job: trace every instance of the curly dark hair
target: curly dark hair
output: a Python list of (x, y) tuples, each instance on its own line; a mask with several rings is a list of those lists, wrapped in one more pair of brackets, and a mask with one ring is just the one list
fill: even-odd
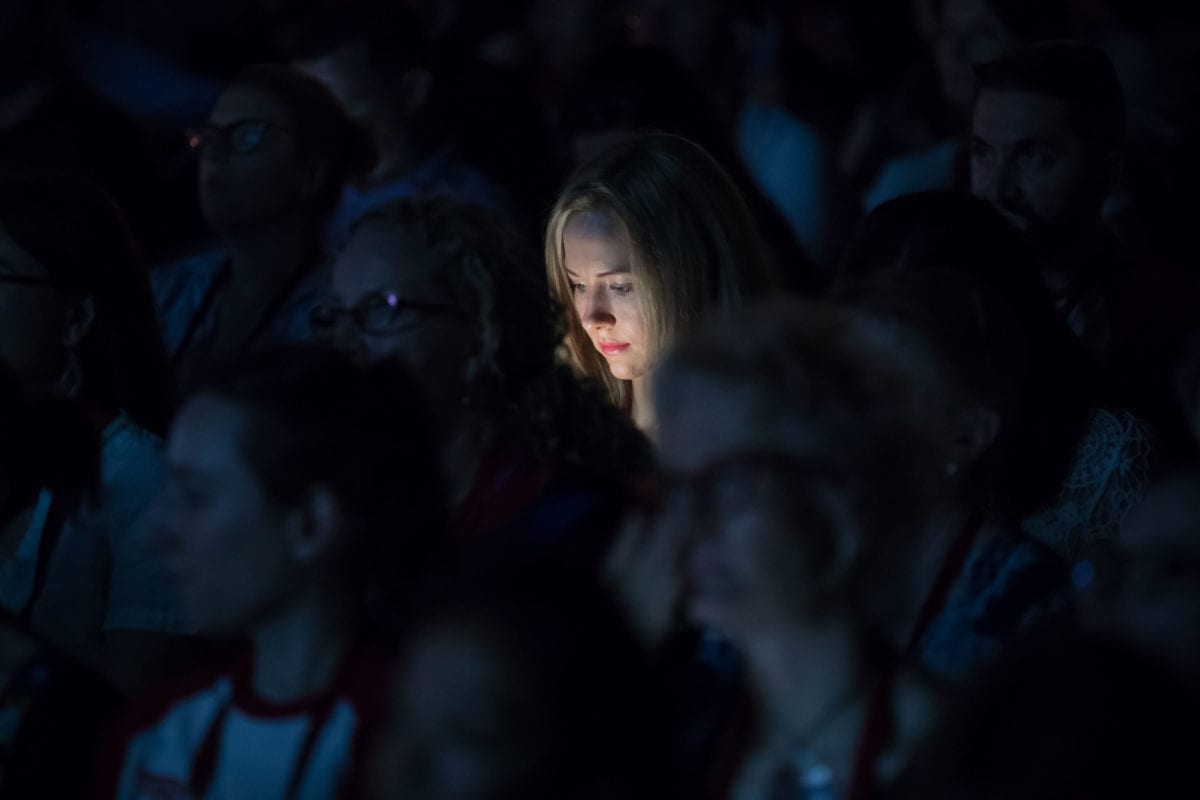
[(609, 401), (603, 387), (577, 376), (558, 353), (564, 316), (550, 296), (544, 271), (516, 236), (479, 209), (439, 197), (398, 200), (364, 217), (357, 225), (388, 223), (419, 231), (437, 260), (436, 279), (476, 327), (477, 345), (472, 373), (467, 375), (467, 403), (506, 436), (544, 460), (608, 478), (650, 467), (653, 451), (645, 439)]

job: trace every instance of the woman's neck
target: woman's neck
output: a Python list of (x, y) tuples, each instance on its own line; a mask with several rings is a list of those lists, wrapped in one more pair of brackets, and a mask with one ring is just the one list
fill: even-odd
[(377, 186), (407, 175), (417, 169), (423, 160), (411, 137), (406, 133), (404, 120), (396, 119), (392, 123), (376, 129), (380, 144), (376, 163), (367, 180), (368, 186)]
[(238, 296), (273, 294), (279, 286), (289, 281), (301, 266), (312, 259), (318, 245), (313, 230), (306, 230), (304, 224), (297, 220), (280, 223), (265, 230), (228, 237), (227, 242), (230, 252), (231, 280), (230, 289)]
[(644, 375), (631, 381), (631, 418), (635, 426), (652, 440), (656, 439), (658, 420), (653, 405), (649, 383), (649, 374)]
[(252, 635), (254, 648), (253, 689), (258, 696), (270, 702), (282, 704), (296, 701), (320, 692), (328, 687), (335, 677), (353, 638), (353, 615), (350, 600), (315, 591), (303, 600), (258, 628)]

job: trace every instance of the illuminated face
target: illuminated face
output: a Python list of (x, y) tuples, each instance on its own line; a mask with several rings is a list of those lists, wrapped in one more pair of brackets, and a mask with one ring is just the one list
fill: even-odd
[(649, 367), (651, 356), (638, 281), (631, 269), (633, 250), (631, 240), (623, 224), (609, 213), (587, 211), (574, 213), (567, 222), (563, 235), (564, 264), (572, 288), (576, 315), (595, 348), (606, 360), (613, 377), (622, 380), (635, 380), (644, 376)]
[(983, 90), (974, 105), (971, 151), (971, 192), (993, 205), (1038, 245), (1053, 243), (1061, 232), (1075, 230), (1099, 212), (1104, 196), (1097, 197), (1096, 161), (1089, 157), (1085, 144), (1071, 127), (1069, 103), (1049, 96), (1027, 92)]

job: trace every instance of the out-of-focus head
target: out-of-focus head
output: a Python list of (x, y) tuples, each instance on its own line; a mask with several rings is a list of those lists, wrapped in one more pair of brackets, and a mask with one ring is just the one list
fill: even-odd
[(1126, 124), (1125, 104), (1115, 70), (1106, 55), (1096, 47), (1070, 42), (1048, 42), (1019, 49), (1002, 58), (975, 68), (978, 85), (973, 108), (971, 147), (971, 185), (974, 194), (988, 201), (1024, 232), (1036, 246), (1047, 248), (1058, 246), (1099, 223), (1104, 202), (1117, 183)]
[(885, 272), (907, 272), (932, 269), (955, 269), (968, 272), (1014, 297), (1029, 295), (1024, 304), (1049, 301), (1034, 252), (1015, 227), (985, 201), (964, 193), (951, 191), (930, 191), (903, 195), (880, 205), (859, 222), (843, 253), (837, 275), (837, 284), (845, 285)]
[[(1029, 364), (1029, 390), (1026, 394), (1026, 409), (1021, 415), (1023, 444), (1013, 445), (1027, 453), (1019, 468), (1030, 490), (1039, 485), (1056, 494), (1075, 449), (1086, 412), (1096, 401), (1096, 375), (1091, 361), (1050, 300), (1035, 253), (1024, 237), (985, 201), (957, 192), (926, 192), (902, 196), (879, 206), (860, 223), (839, 265), (836, 292), (853, 294), (855, 283), (883, 280), (895, 287), (909, 281), (904, 275), (933, 272), (956, 272), (986, 288), (989, 306), (1004, 305), (1025, 331)], [(1003, 327), (990, 333), (986, 348), (1002, 353), (1021, 342), (999, 340)], [(937, 312), (954, 316), (953, 307)], [(979, 341), (972, 333), (963, 342)], [(918, 277), (915, 282), (938, 280)]]
[(34, 81), (45, 79), (45, 70), (52, 70), (59, 66), (64, 55), (67, 14), (60, 0), (13, 0), (0, 7), (0, 96), (9, 92), (28, 88)]
[(560, 564), (536, 567), (489, 569), (487, 575), (476, 575), (434, 603), (418, 619), (401, 657), (388, 724), (376, 747), (373, 769), (373, 797), (421, 800), (486, 800), (664, 796), (655, 775), (665, 764), (659, 702), (644, 654), (617, 610), (590, 578), (566, 573)]
[(546, 373), (554, 365), (558, 319), (547, 297), (545, 279), (534, 258), (526, 257), (517, 239), (481, 211), (442, 199), (397, 202), (361, 220), (336, 260), (327, 297), (313, 314), (316, 335), (334, 340), (340, 348), (368, 361), (394, 357), (403, 360), (419, 375), (435, 409), (461, 409), (465, 403), (485, 410), (511, 396), (511, 388)]
[(1069, 35), (1067, 12), (1061, 0), (936, 0), (934, 12), (934, 50), (942, 92), (954, 107), (966, 111), (970, 106), (975, 88), (974, 65), (993, 61), (1018, 46)]
[(364, 369), (326, 351), (304, 348), (261, 356), (205, 384), (185, 406), (173, 425), (167, 448), (167, 481), (155, 518), (176, 587), (194, 626), (205, 634), (246, 635), (310, 591), (337, 592), (344, 597), (361, 599), (365, 589), (396, 588), (420, 573), (429, 554), (441, 544), (442, 496), (428, 423), (413, 380), (398, 364), (383, 364)]
[(316, 78), (282, 65), (263, 64), (248, 68), (220, 95), (205, 127), (189, 133), (188, 145), (201, 153), (199, 172), (200, 203), (206, 220), (223, 235), (242, 234), (297, 220), (316, 226), (332, 209), (346, 183), (367, 173), (373, 165), (375, 154), (368, 134), (348, 117), (332, 94)]
[(109, 412), (125, 411), (145, 427), (161, 432), (167, 423), (172, 398), (165, 353), (158, 330), (148, 276), (123, 214), (100, 189), (77, 179), (53, 175), (31, 174), (0, 179), (0, 360), (7, 362), (26, 386), (85, 398)]
[(1142, 502), (1128, 515), (1115, 541), (1100, 546), (1076, 565), (1074, 576), (1081, 590), (1086, 616), (1093, 627), (1137, 647), (1170, 666), (1195, 685), (1200, 685), (1200, 645), (1193, 633), (1200, 621), (1200, 472), (1194, 469), (1175, 475), (1151, 488)]
[(576, 165), (589, 161), (624, 140), (655, 131), (677, 134), (696, 142), (720, 160), (727, 156), (721, 151), (732, 150), (725, 141), (726, 135), (708, 100), (685, 69), (675, 61), (669, 52), (658, 47), (622, 45), (603, 51), (585, 68), (564, 99), (563, 125), (571, 139), (571, 158)]
[(568, 75), (579, 69), (601, 49), (623, 38), (622, 5), (601, 0), (532, 0), (528, 5), (529, 31), (546, 66), (560, 75)]
[(726, 59), (735, 54), (738, 38), (738, 4), (723, 0), (638, 0), (629, 4), (630, 8), (629, 16), (634, 35), (641, 41), (650, 42), (667, 50), (677, 62), (694, 75), (705, 75), (718, 59)]
[(311, 22), (306, 33), (292, 48), (296, 67), (320, 81), (338, 100), (352, 119), (378, 135), (387, 127), (401, 122), (414, 107), (420, 104), (418, 73), (424, 70), (428, 55), (423, 26), (408, 3), (369, 2), (335, 6)]
[[(1024, 486), (1019, 471), (1026, 468), (1019, 461), (1032, 455), (1013, 451), (1014, 439), (1024, 424), (1029, 367), (1029, 345), (1026, 329), (1001, 295), (963, 271), (927, 270), (908, 273), (881, 274), (868, 281), (841, 288), (836, 299), (859, 317), (880, 347), (894, 351), (896, 368), (908, 374), (923, 416), (936, 433), (942, 466), (951, 482), (971, 501), (988, 504), (994, 511), (1018, 515), (1045, 486)], [(1061, 473), (1049, 478), (1056, 493)]]
[(664, 363), (655, 381), (656, 409), (661, 420), (659, 444), (666, 477), (665, 519), (690, 531), (694, 541), (687, 568), (693, 586), (688, 611), (695, 621), (744, 636), (828, 611), (872, 606), (864, 580), (871, 562), (904, 540), (926, 507), (936, 456), (909, 400), (910, 389), (879, 354), (861, 345), (854, 321), (832, 311), (789, 303), (750, 310), (688, 336)]
[(583, 373), (607, 385), (615, 401), (624, 405), (628, 391), (626, 382), (645, 375), (678, 337), (708, 315), (735, 309), (765, 283), (763, 255), (756, 228), (734, 183), (720, 166), (698, 146), (680, 137), (658, 134), (637, 137), (617, 145), (580, 167), (559, 195), (546, 232), (545, 253), (551, 293), (562, 306), (571, 310), (565, 343), (572, 361)]

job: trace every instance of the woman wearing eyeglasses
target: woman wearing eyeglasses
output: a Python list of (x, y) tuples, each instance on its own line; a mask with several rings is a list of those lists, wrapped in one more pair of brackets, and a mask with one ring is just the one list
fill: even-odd
[(169, 589), (164, 570), (146, 536), (143, 515), (159, 486), (161, 463), (159, 433), (165, 429), (171, 410), (171, 387), (165, 354), (157, 329), (149, 285), (122, 214), (101, 191), (71, 179), (38, 175), (0, 180), (0, 356), (26, 391), (64, 398), (88, 421), (97, 446), (94, 481), (65, 482), (52, 478), (68, 461), (70, 428), (55, 425), (21, 449), (30, 461), (12, 467), (20, 491), (8, 493), (0, 522), (0, 607), (36, 633), (128, 689), (163, 666), (162, 658), (176, 651), (188, 626)]
[(308, 315), (325, 279), (320, 231), (346, 182), (367, 167), (374, 156), (364, 133), (348, 119), (335, 99), (318, 81), (285, 66), (262, 65), (246, 69), (220, 97), (204, 127), (188, 132), (187, 145), (199, 155), (199, 196), (203, 215), (221, 240), (217, 248), (157, 269), (153, 279), (163, 331), (179, 381), (186, 386), (210, 364), (229, 360), (261, 346), (308, 339)]
[[(572, 476), (585, 476), (617, 485), (648, 464), (648, 444), (604, 399), (597, 387), (584, 387), (556, 358), (559, 324), (537, 260), (523, 257), (517, 242), (480, 212), (444, 200), (399, 201), (360, 220), (333, 266), (329, 292), (313, 312), (314, 334), (365, 360), (400, 358), (416, 371), (441, 435), (441, 458), (456, 519), (455, 529), (465, 544), (512, 527), (544, 498), (565, 487)], [(541, 520), (539, 524), (564, 529), (570, 519)]]
[[(678, 608), (695, 627), (719, 633), (739, 654), (747, 695), (727, 723), (712, 726), (724, 739), (716, 754), (694, 755), (685, 768), (694, 780), (696, 762), (708, 766), (688, 796), (731, 798), (864, 798), (888, 782), (920, 735), (934, 699), (923, 682), (897, 667), (901, 657), (875, 623), (878, 608), (904, 599), (897, 586), (913, 571), (912, 545), (929, 505), (939, 463), (934, 436), (916, 414), (905, 376), (891, 369), (886, 356), (863, 345), (851, 319), (827, 310), (795, 302), (744, 311), (688, 336), (661, 364), (654, 399), (662, 422), (658, 444), (665, 478), (655, 526), (642, 533), (678, 545), (674, 567), (686, 576)], [(697, 698), (690, 712), (713, 701), (710, 695)]]

